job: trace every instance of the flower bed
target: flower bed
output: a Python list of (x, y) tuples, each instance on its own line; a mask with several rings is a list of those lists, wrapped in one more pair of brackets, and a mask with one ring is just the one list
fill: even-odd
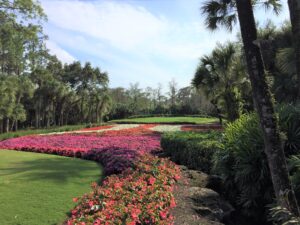
[(157, 126), (153, 124), (146, 124), (142, 125), (118, 125), (110, 127), (92, 128), (88, 130), (77, 131), (73, 133), (67, 133), (51, 135), (41, 135), (25, 136), (7, 140), (0, 142), (0, 149), (10, 149), (62, 155), (63, 156), (75, 157), (92, 160), (99, 162), (103, 165), (107, 174), (119, 174), (108, 176), (101, 186), (93, 184), (93, 191), (85, 195), (79, 199), (78, 204), (71, 212), (71, 218), (64, 224), (71, 225), (98, 225), (103, 224), (108, 225), (123, 224), (134, 225), (149, 224), (168, 225), (173, 223), (173, 218), (170, 214), (169, 210), (175, 206), (175, 201), (172, 192), (175, 181), (179, 178), (180, 171), (178, 167), (168, 159), (161, 159), (150, 154), (161, 150), (160, 145), (160, 132), (151, 130)]
[(182, 131), (201, 131), (218, 130), (223, 130), (223, 127), (221, 125), (217, 124), (210, 124), (206, 125), (183, 125), (181, 128)]
[(105, 131), (100, 135), (107, 136), (124, 136), (131, 135), (129, 136), (140, 135), (151, 135), (160, 134), (150, 129), (153, 128), (158, 125), (152, 124), (144, 124), (142, 125), (137, 125), (137, 127), (130, 128), (126, 129), (118, 130), (109, 130)]
[(172, 224), (173, 218), (169, 211), (171, 208), (175, 207), (175, 201), (172, 192), (175, 181), (180, 178), (180, 170), (175, 164), (166, 159), (162, 159), (147, 154), (139, 158), (134, 169), (125, 170), (122, 174), (108, 177), (101, 186), (94, 184), (92, 185), (93, 191), (85, 195), (79, 199), (73, 199), (79, 203), (72, 211), (72, 217), (65, 223), (68, 225), (78, 224), (85, 225), (98, 225), (102, 224), (109, 225), (128, 224), (126, 225), (149, 224), (157, 224), (163, 225)]
[(26, 136), (7, 140), (0, 142), (0, 149), (11, 149), (44, 153), (61, 155), (65, 156), (83, 158), (97, 161), (102, 163), (105, 169), (106, 173), (111, 174), (111, 173), (120, 172), (131, 165), (137, 156), (157, 150), (160, 150), (160, 136), (112, 136), (108, 137), (79, 135), (63, 134), (64, 135), (40, 136)]

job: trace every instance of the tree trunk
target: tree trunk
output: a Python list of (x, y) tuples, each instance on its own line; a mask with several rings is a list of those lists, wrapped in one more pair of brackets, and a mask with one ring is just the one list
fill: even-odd
[(293, 41), (295, 51), (296, 69), (297, 74), (298, 90), (297, 100), (300, 101), (300, 1), (298, 0), (288, 0), (288, 4), (290, 13), (290, 18), (292, 27), (292, 31)]
[(5, 133), (9, 132), (9, 126), (10, 122), (9, 118), (6, 118), (5, 121), (5, 126), (4, 131)]
[(281, 143), (278, 126), (271, 95), (268, 85), (267, 85), (262, 58), (259, 47), (254, 43), (257, 39), (257, 33), (251, 0), (236, 0), (241, 32), (246, 58), (248, 71), (252, 87), (252, 92), (254, 103), (258, 112), (259, 117), (264, 136), (265, 150), (271, 175), (273, 185), (276, 197), (279, 205), (289, 210), (296, 215), (299, 216), (299, 210), (293, 189), (290, 182), (284, 152)]
[(18, 131), (18, 120), (15, 121), (14, 131)]

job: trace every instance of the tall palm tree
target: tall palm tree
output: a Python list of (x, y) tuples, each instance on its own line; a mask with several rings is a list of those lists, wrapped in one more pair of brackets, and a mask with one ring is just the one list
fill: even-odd
[(239, 117), (241, 106), (240, 96), (242, 86), (248, 83), (248, 79), (243, 76), (244, 69), (237, 51), (238, 46), (232, 43), (227, 43), (229, 44), (223, 45), (218, 44), (210, 56), (205, 56), (200, 59), (200, 63), (197, 69), (192, 83), (195, 87), (200, 88), (204, 90), (207, 96), (216, 107), (218, 110), (218, 103), (223, 103), (229, 121), (233, 121)]
[(296, 66), (296, 71), (298, 79), (298, 101), (300, 101), (300, 1), (298, 0), (288, 0), (288, 4), (290, 13), (290, 17), (292, 28), (293, 41), (295, 52), (294, 51)]
[(261, 2), (263, 1), (239, 0), (210, 0), (203, 5), (202, 10), (206, 17), (206, 22), (209, 28), (215, 29), (220, 25), (224, 25), (231, 30), (234, 22), (236, 22), (238, 17), (240, 25), (241, 34), (243, 42), (247, 65), (248, 72), (251, 83), (253, 100), (260, 119), (260, 123), (263, 131), (265, 147), (265, 152), (267, 157), (275, 193), (278, 203), (281, 206), (288, 209), (296, 215), (299, 215), (299, 210), (293, 189), (290, 182), (285, 157), (281, 143), (279, 131), (272, 98), (269, 88), (267, 84), (265, 70), (257, 38), (257, 32), (253, 10), (253, 4), (263, 3), (268, 7), (273, 6), (276, 12), (278, 12), (280, 8), (280, 2), (276, 0)]

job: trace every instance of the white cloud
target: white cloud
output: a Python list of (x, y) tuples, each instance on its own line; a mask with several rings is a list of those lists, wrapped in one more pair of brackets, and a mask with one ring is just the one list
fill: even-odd
[(122, 49), (128, 50), (160, 34), (165, 29), (167, 24), (164, 18), (154, 16), (142, 7), (135, 7), (129, 4), (124, 3), (104, 2), (91, 2), (63, 0), (63, 1), (52, 0), (50, 1), (44, 1), (43, 5), (50, 21), (57, 26), (66, 29), (79, 32), (92, 37), (102, 39), (107, 41), (112, 45)]
[[(222, 31), (215, 33), (207, 32), (201, 20), (196, 15), (196, 20), (179, 21), (175, 18), (167, 17), (169, 14), (159, 12), (155, 14), (135, 3), (122, 1), (89, 1), (67, 0), (43, 0), (42, 4), (49, 19), (50, 26), (46, 30), (50, 38), (54, 43), (49, 47), (63, 58), (71, 60), (71, 56), (66, 52), (58, 47), (55, 43), (67, 48), (75, 51), (89, 61), (98, 62), (100, 67), (109, 72), (112, 86), (115, 86), (125, 82), (129, 83), (140, 82), (141, 86), (147, 86), (161, 82), (166, 82), (172, 79), (173, 77), (183, 85), (189, 84), (195, 68), (197, 64), (197, 60), (200, 56), (209, 52), (215, 44), (216, 41), (222, 37), (223, 42), (234, 36)], [(184, 9), (188, 13), (189, 7)], [(196, 13), (199, 13), (197, 8), (195, 8)]]
[(51, 41), (47, 40), (49, 41), (46, 41), (46, 45), (47, 47), (50, 51), (50, 53), (55, 55), (64, 63), (70, 63), (76, 60), (73, 56), (63, 49), (56, 44), (55, 42)]

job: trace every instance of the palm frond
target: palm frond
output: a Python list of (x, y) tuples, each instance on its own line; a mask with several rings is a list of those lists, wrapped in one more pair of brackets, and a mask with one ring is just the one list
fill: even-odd
[(205, 23), (208, 28), (212, 30), (213, 30), (217, 29), (219, 24), (220, 25), (225, 26), (228, 30), (232, 30), (233, 26), (237, 21), (237, 15), (235, 9), (235, 1), (229, 0), (212, 0), (205, 2), (201, 8), (201, 12), (205, 15), (206, 15)]
[(280, 1), (281, 0), (265, 0), (267, 1), (263, 1), (262, 3), (265, 9), (268, 10), (272, 9), (275, 14), (278, 15), (280, 14), (278, 13), (280, 13), (282, 9), (282, 5)]
[(276, 59), (278, 67), (279, 68), (281, 72), (289, 74), (296, 74), (296, 64), (294, 48), (282, 48), (284, 49), (280, 49), (277, 54)]

